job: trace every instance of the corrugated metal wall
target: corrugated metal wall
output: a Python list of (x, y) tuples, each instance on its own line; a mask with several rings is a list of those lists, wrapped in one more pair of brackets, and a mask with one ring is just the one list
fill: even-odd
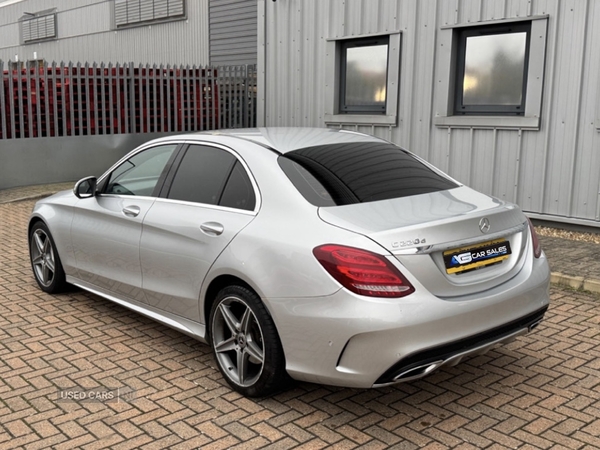
[(209, 5), (210, 51), (210, 65), (227, 65), (256, 64), (257, 60), (257, 0), (211, 0)]
[[(326, 55), (326, 39), (396, 31), (402, 32), (398, 127), (360, 126), (352, 128), (389, 139), (417, 153), (459, 180), (479, 190), (520, 204), (524, 210), (558, 220), (600, 225), (600, 1), (589, 0), (282, 0), (261, 2), (259, 30), (264, 27), (265, 58), (265, 121), (267, 125), (324, 126), (328, 85), (325, 68), (330, 55)], [(457, 128), (444, 128), (433, 125), (434, 105), (440, 94), (435, 82), (441, 69), (437, 50), (439, 29), (447, 25), (549, 14), (541, 123), (540, 130)]]
[[(208, 6), (210, 0), (188, 0), (186, 4), (187, 20), (159, 23), (137, 27), (114, 30), (113, 2), (104, 0), (28, 0), (4, 7), (0, 7), (0, 59), (5, 61), (14, 60), (17, 54), (21, 62), (33, 58), (36, 51), (38, 58), (46, 61), (121, 62), (204, 65), (209, 64)], [(57, 18), (58, 40), (27, 45), (20, 45), (20, 34), (18, 20), (27, 12), (33, 13), (57, 7)]]

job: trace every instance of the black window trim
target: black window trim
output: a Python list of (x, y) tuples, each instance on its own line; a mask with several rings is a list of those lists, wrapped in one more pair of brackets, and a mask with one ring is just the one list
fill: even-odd
[(379, 45), (387, 45), (386, 78), (386, 89), (388, 82), (388, 78), (390, 74), (389, 66), (390, 62), (390, 50), (389, 35), (379, 35), (381, 36), (367, 37), (344, 40), (340, 41), (340, 58), (339, 81), (339, 110), (340, 114), (378, 114), (385, 115), (387, 107), (388, 99), (387, 88), (386, 91), (386, 102), (382, 105), (346, 105), (345, 99), (346, 87), (347, 49), (351, 48), (362, 47), (367, 47)]
[[(460, 29), (457, 39), (457, 48), (456, 75), (454, 83), (454, 115), (508, 115), (523, 116), (525, 112), (529, 63), (529, 57), (531, 37), (531, 21), (520, 21), (512, 23), (476, 26)], [(521, 90), (522, 94), (521, 100), (521, 104), (517, 106), (511, 105), (499, 105), (495, 104), (487, 105), (463, 105), (463, 91), (461, 82), (464, 78), (466, 51), (466, 42), (469, 37), (518, 33), (526, 32), (526, 45), (524, 59), (523, 78)]]

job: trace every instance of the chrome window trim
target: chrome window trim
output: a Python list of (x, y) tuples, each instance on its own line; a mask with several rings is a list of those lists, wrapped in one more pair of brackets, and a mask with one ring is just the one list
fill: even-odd
[(203, 203), (171, 199), (160, 197), (156, 197), (156, 202), (177, 204), (187, 206), (192, 206), (197, 207), (228, 212), (238, 213), (251, 216), (255, 216), (259, 212), (256, 209), (252, 211), (248, 210), (241, 209)]
[(262, 205), (262, 197), (256, 181), (248, 165), (238, 152), (231, 148), (222, 144), (215, 143), (208, 141), (191, 139), (179, 139), (156, 142), (149, 143), (140, 147), (133, 152), (126, 155), (119, 160), (97, 180), (99, 185), (114, 169), (127, 160), (143, 151), (156, 146), (173, 144), (180, 145), (201, 145), (214, 147), (226, 151), (236, 158), (243, 166), (249, 178), (255, 193), (255, 208), (251, 211), (242, 209), (226, 207), (195, 202), (190, 202), (159, 197), (147, 196), (134, 196), (114, 194), (99, 194), (104, 197), (131, 198), (147, 198), (177, 203), (180, 204), (201, 206), (207, 208), (233, 212), (240, 212), (244, 214), (256, 215)]
[[(144, 144), (136, 149), (133, 150), (125, 155), (114, 164), (98, 178), (97, 183), (100, 184), (111, 173), (120, 165), (127, 160), (141, 152), (150, 148), (159, 146), (164, 145), (169, 145), (174, 144), (177, 146), (186, 142), (185, 140), (175, 140), (173, 141), (155, 142), (151, 142)], [(116, 195), (114, 194), (101, 194), (106, 196), (111, 195)], [(140, 198), (140, 196), (137, 197)]]

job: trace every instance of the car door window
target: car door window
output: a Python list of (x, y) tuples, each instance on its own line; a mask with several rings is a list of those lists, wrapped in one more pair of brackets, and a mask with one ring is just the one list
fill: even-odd
[(170, 144), (150, 148), (136, 154), (121, 164), (110, 175), (104, 193), (109, 194), (145, 196), (152, 196), (157, 185), (173, 153), (178, 144)]
[(252, 211), (254, 210), (256, 201), (253, 187), (247, 172), (239, 161), (237, 161), (228, 179), (220, 201), (218, 205), (234, 208)]
[(256, 199), (253, 185), (245, 168), (235, 156), (225, 150), (216, 147), (197, 145), (190, 145), (182, 159), (176, 172), (166, 197), (170, 199), (221, 206), (252, 211), (255, 209)]

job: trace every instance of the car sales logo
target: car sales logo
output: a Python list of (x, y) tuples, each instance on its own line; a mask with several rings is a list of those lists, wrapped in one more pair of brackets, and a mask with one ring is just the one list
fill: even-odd
[(492, 241), (474, 246), (470, 248), (460, 248), (452, 250), (448, 250), (443, 253), (444, 262), (447, 274), (457, 274), (483, 267), (493, 264), (500, 263), (508, 258), (512, 252), (509, 241), (505, 239), (501, 239)]
[(455, 254), (452, 258), (454, 264), (467, 264), (471, 262), (472, 260), (472, 255), (469, 251), (468, 253), (464, 253), (456, 255)]
[(508, 246), (506, 245), (500, 245), (489, 248), (481, 249), (452, 255), (452, 265), (463, 265), (471, 263), (485, 260), (496, 257), (505, 255), (509, 253)]

